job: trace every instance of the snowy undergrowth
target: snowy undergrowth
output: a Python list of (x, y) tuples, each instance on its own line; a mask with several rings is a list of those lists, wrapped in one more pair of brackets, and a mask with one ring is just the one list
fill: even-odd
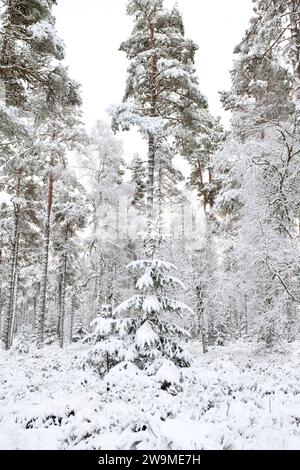
[[(263, 355), (254, 350), (254, 346), (238, 344), (225, 347), (218, 347), (197, 359), (191, 368), (181, 370), (181, 375), (164, 365), (156, 376), (149, 377), (129, 363), (118, 366), (111, 370), (104, 380), (100, 380), (89, 368), (82, 370), (80, 364), (85, 347), (81, 345), (73, 346), (62, 353), (57, 347), (47, 347), (41, 352), (34, 350), (27, 354), (20, 354), (15, 351), (0, 354), (0, 449), (246, 449), (300, 449), (300, 345), (296, 343), (284, 354)], [(161, 388), (165, 380), (174, 382), (167, 392)], [(195, 356), (200, 353), (196, 344), (194, 349)]]

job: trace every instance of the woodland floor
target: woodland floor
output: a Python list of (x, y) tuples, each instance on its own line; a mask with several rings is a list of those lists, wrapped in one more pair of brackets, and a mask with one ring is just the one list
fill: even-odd
[(230, 346), (214, 348), (206, 356), (199, 356), (198, 345), (191, 345), (191, 352), (198, 357), (192, 367), (181, 371), (181, 377), (167, 370), (178, 383), (177, 390), (173, 386), (168, 392), (161, 389), (161, 377), (147, 377), (132, 366), (120, 370), (116, 368), (109, 373), (105, 380), (101, 380), (89, 369), (83, 370), (79, 364), (87, 346), (77, 345), (68, 348), (63, 352), (54, 346), (47, 347), (41, 352), (33, 350), (27, 353), (20, 353), (15, 350), (0, 353), (0, 449), (143, 449), (187, 449), (300, 449), (300, 343), (293, 343), (285, 352), (268, 354), (258, 351), (256, 345), (236, 343)]

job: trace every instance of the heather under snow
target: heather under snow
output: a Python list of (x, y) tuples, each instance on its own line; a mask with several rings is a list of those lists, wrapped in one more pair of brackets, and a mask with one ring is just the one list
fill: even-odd
[(0, 0), (0, 450), (69, 449), (103, 450), (300, 449), (300, 0), (201, 0), (77, 0)]
[[(199, 343), (193, 342), (190, 349), (195, 359), (192, 367), (178, 370), (173, 364), (166, 364), (153, 376), (148, 376), (130, 363), (122, 363), (112, 369), (102, 381), (90, 368), (81, 369), (80, 359), (86, 347), (82, 345), (72, 346), (63, 351), (51, 345), (40, 352), (33, 348), (28, 352), (18, 352), (17, 348), (6, 354), (1, 351), (0, 362), (1, 386), (0, 405), (0, 445), (1, 449), (166, 449), (300, 449), (300, 343), (296, 343), (288, 349), (262, 356), (256, 345), (237, 343), (230, 346), (212, 349), (206, 356), (199, 354)], [(161, 385), (170, 381), (173, 385), (164, 391)]]

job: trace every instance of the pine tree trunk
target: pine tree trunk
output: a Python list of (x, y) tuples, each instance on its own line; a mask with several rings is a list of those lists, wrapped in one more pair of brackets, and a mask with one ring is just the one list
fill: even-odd
[[(0, 279), (0, 337), (2, 333), (2, 329), (3, 313), (3, 294), (2, 283), (2, 279)], [(0, 247), (0, 268), (2, 264), (2, 251)]]
[(16, 264), (15, 270), (14, 289), (14, 295), (12, 313), (12, 318), (10, 330), (9, 339), (10, 342), (9, 347), (12, 347), (14, 334), (17, 332), (17, 323), (16, 319), (17, 313), (17, 297), (18, 285), (19, 275), (17, 271), (17, 266)]
[(61, 302), (60, 329), (59, 342), (60, 348), (64, 348), (64, 333), (65, 311), (65, 307), (66, 287), (67, 265), (67, 255), (66, 250), (68, 238), (68, 229), (66, 229), (64, 252), (62, 259), (62, 274), (61, 295)]
[(300, 107), (300, 9), (299, 0), (289, 0), (290, 21), (291, 35), (291, 57), (293, 68), (295, 80), (294, 95)]
[(62, 286), (61, 305), (60, 323), (59, 334), (59, 344), (60, 348), (64, 348), (64, 332), (65, 312), (65, 301), (66, 281), (66, 266), (67, 264), (66, 255), (64, 255), (63, 264)]
[(9, 349), (12, 345), (12, 341), (14, 330), (14, 321), (15, 313), (17, 298), (18, 273), (17, 271), (18, 269), (19, 247), (19, 233), (17, 238), (16, 245), (16, 252), (14, 265), (13, 284), (13, 295), (11, 307), (11, 318), (9, 328)]
[(149, 220), (153, 220), (154, 214), (154, 182), (155, 160), (155, 138), (151, 133), (148, 138), (148, 177), (147, 200), (147, 215)]
[(120, 199), (118, 199), (117, 209), (116, 214), (116, 240), (119, 241), (120, 239), (120, 213), (121, 209), (120, 204)]
[(118, 263), (114, 262), (113, 267), (113, 273), (112, 292), (112, 302), (111, 300), (112, 306), (112, 311), (118, 305), (119, 301), (119, 293), (116, 287), (115, 286), (115, 281), (117, 278), (117, 264)]
[[(149, 220), (153, 220), (154, 214), (154, 179), (155, 165), (156, 143), (156, 139), (154, 134), (151, 131), (148, 136), (148, 176), (147, 199), (147, 215)], [(154, 51), (152, 57), (151, 69), (150, 84), (150, 91), (151, 109), (150, 113), (151, 117), (157, 117), (157, 70), (158, 72), (157, 63), (157, 55), (155, 51), (156, 44), (155, 37), (154, 27), (152, 24), (150, 27), (150, 41), (151, 47)]]
[(36, 325), (36, 321), (37, 309), (37, 300), (38, 294), (36, 295), (35, 296), (33, 300), (33, 325)]
[(209, 317), (208, 319), (207, 338), (207, 344), (212, 346), (216, 344), (216, 339), (217, 339), (216, 335), (216, 331), (215, 324), (212, 318)]
[(57, 296), (57, 308), (58, 312), (57, 327), (57, 337), (60, 338), (60, 327), (61, 317), (62, 299), (62, 274), (61, 269), (60, 269), (58, 281)]
[(185, 241), (185, 233), (186, 229), (185, 224), (185, 206), (183, 201), (181, 204), (181, 240), (184, 247)]
[[(7, 9), (7, 17), (8, 19), (4, 28), (2, 32), (2, 47), (0, 53), (0, 61), (2, 66), (6, 67), (8, 72), (13, 63), (14, 47), (14, 40), (13, 29), (11, 19), (14, 13), (14, 8), (12, 0), (8, 0), (6, 7)], [(10, 74), (11, 73), (7, 72), (2, 75), (1, 79), (3, 80), (5, 89), (5, 100), (6, 106), (14, 106), (15, 104), (14, 100), (15, 94), (14, 87), (15, 81), (11, 79)]]
[(203, 298), (201, 286), (198, 285), (196, 288), (197, 299), (198, 327), (198, 331), (201, 336), (202, 342), (203, 354), (207, 353), (207, 348), (206, 333), (205, 329), (204, 312)]
[[(19, 238), (20, 209), (18, 202), (14, 204), (14, 227), (12, 240), (11, 261), (9, 279), (9, 288), (8, 299), (5, 313), (3, 321), (2, 334), (2, 340), (4, 349), (7, 350), (10, 348), (10, 336), (12, 324), (13, 309), (14, 305), (15, 292), (16, 272), (18, 260)], [(20, 195), (21, 185), (21, 173), (19, 170), (17, 178), (16, 190), (15, 194), (17, 199)]]
[(69, 340), (71, 344), (73, 341), (74, 320), (75, 313), (76, 297), (76, 293), (74, 292), (71, 298), (70, 316), (70, 333)]
[(198, 186), (198, 193), (201, 198), (202, 195), (203, 199), (203, 205), (204, 211), (206, 218), (208, 218), (209, 212), (209, 200), (208, 196), (207, 191), (204, 190), (204, 183), (203, 170), (201, 164), (202, 163), (198, 160), (196, 164), (197, 168)]
[(103, 276), (102, 268), (99, 267), (99, 269), (96, 284), (97, 288), (96, 307), (96, 317), (101, 316), (102, 310), (102, 306), (103, 302), (102, 297), (102, 274)]
[(54, 179), (52, 169), (53, 163), (53, 159), (51, 158), (49, 171), (48, 182), (47, 209), (47, 213), (45, 226), (44, 231), (44, 242), (43, 263), (43, 267), (39, 305), (36, 318), (36, 346), (39, 348), (43, 347), (44, 337), (45, 318), (46, 308), (46, 303), (48, 280), (49, 253), (50, 245), (51, 221), (51, 215), (52, 211), (53, 199)]
[(159, 228), (158, 226), (160, 236), (162, 235), (162, 231), (163, 213), (163, 207), (162, 202), (163, 204), (162, 197), (162, 176), (163, 178), (162, 171), (162, 166), (160, 161), (159, 163), (158, 182), (157, 198), (158, 210), (158, 214)]
[(2, 331), (2, 322), (3, 306), (3, 292), (1, 287), (0, 290), (0, 334)]
[[(214, 205), (214, 195), (212, 191), (210, 190), (209, 189), (207, 198), (208, 200), (209, 208), (210, 214), (212, 210)], [(213, 175), (211, 170), (209, 168), (208, 172), (209, 184), (210, 188), (213, 183)]]
[(248, 336), (248, 298), (246, 293), (244, 298), (245, 300), (245, 309), (244, 313), (243, 318), (242, 330), (245, 335)]
[(296, 340), (295, 315), (294, 304), (289, 300), (291, 299), (287, 299), (286, 301), (286, 305), (287, 325), (287, 338), (288, 342), (292, 342)]

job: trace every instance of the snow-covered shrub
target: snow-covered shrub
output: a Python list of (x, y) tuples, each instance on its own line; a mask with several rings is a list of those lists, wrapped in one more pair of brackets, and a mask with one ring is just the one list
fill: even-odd
[(76, 325), (72, 338), (72, 342), (76, 343), (82, 341), (88, 334), (88, 330), (83, 326), (81, 322)]
[(44, 336), (44, 344), (49, 346), (56, 342), (58, 339), (58, 334), (57, 327), (54, 323), (48, 322), (47, 321), (45, 325)]
[(91, 326), (95, 326), (94, 332), (85, 339), (85, 341), (90, 341), (94, 343), (87, 353), (83, 362), (95, 368), (100, 375), (104, 375), (106, 373), (113, 367), (119, 363), (127, 360), (132, 362), (135, 358), (133, 349), (131, 346), (131, 334), (133, 327), (133, 320), (129, 319), (121, 319), (97, 317), (92, 323)]

